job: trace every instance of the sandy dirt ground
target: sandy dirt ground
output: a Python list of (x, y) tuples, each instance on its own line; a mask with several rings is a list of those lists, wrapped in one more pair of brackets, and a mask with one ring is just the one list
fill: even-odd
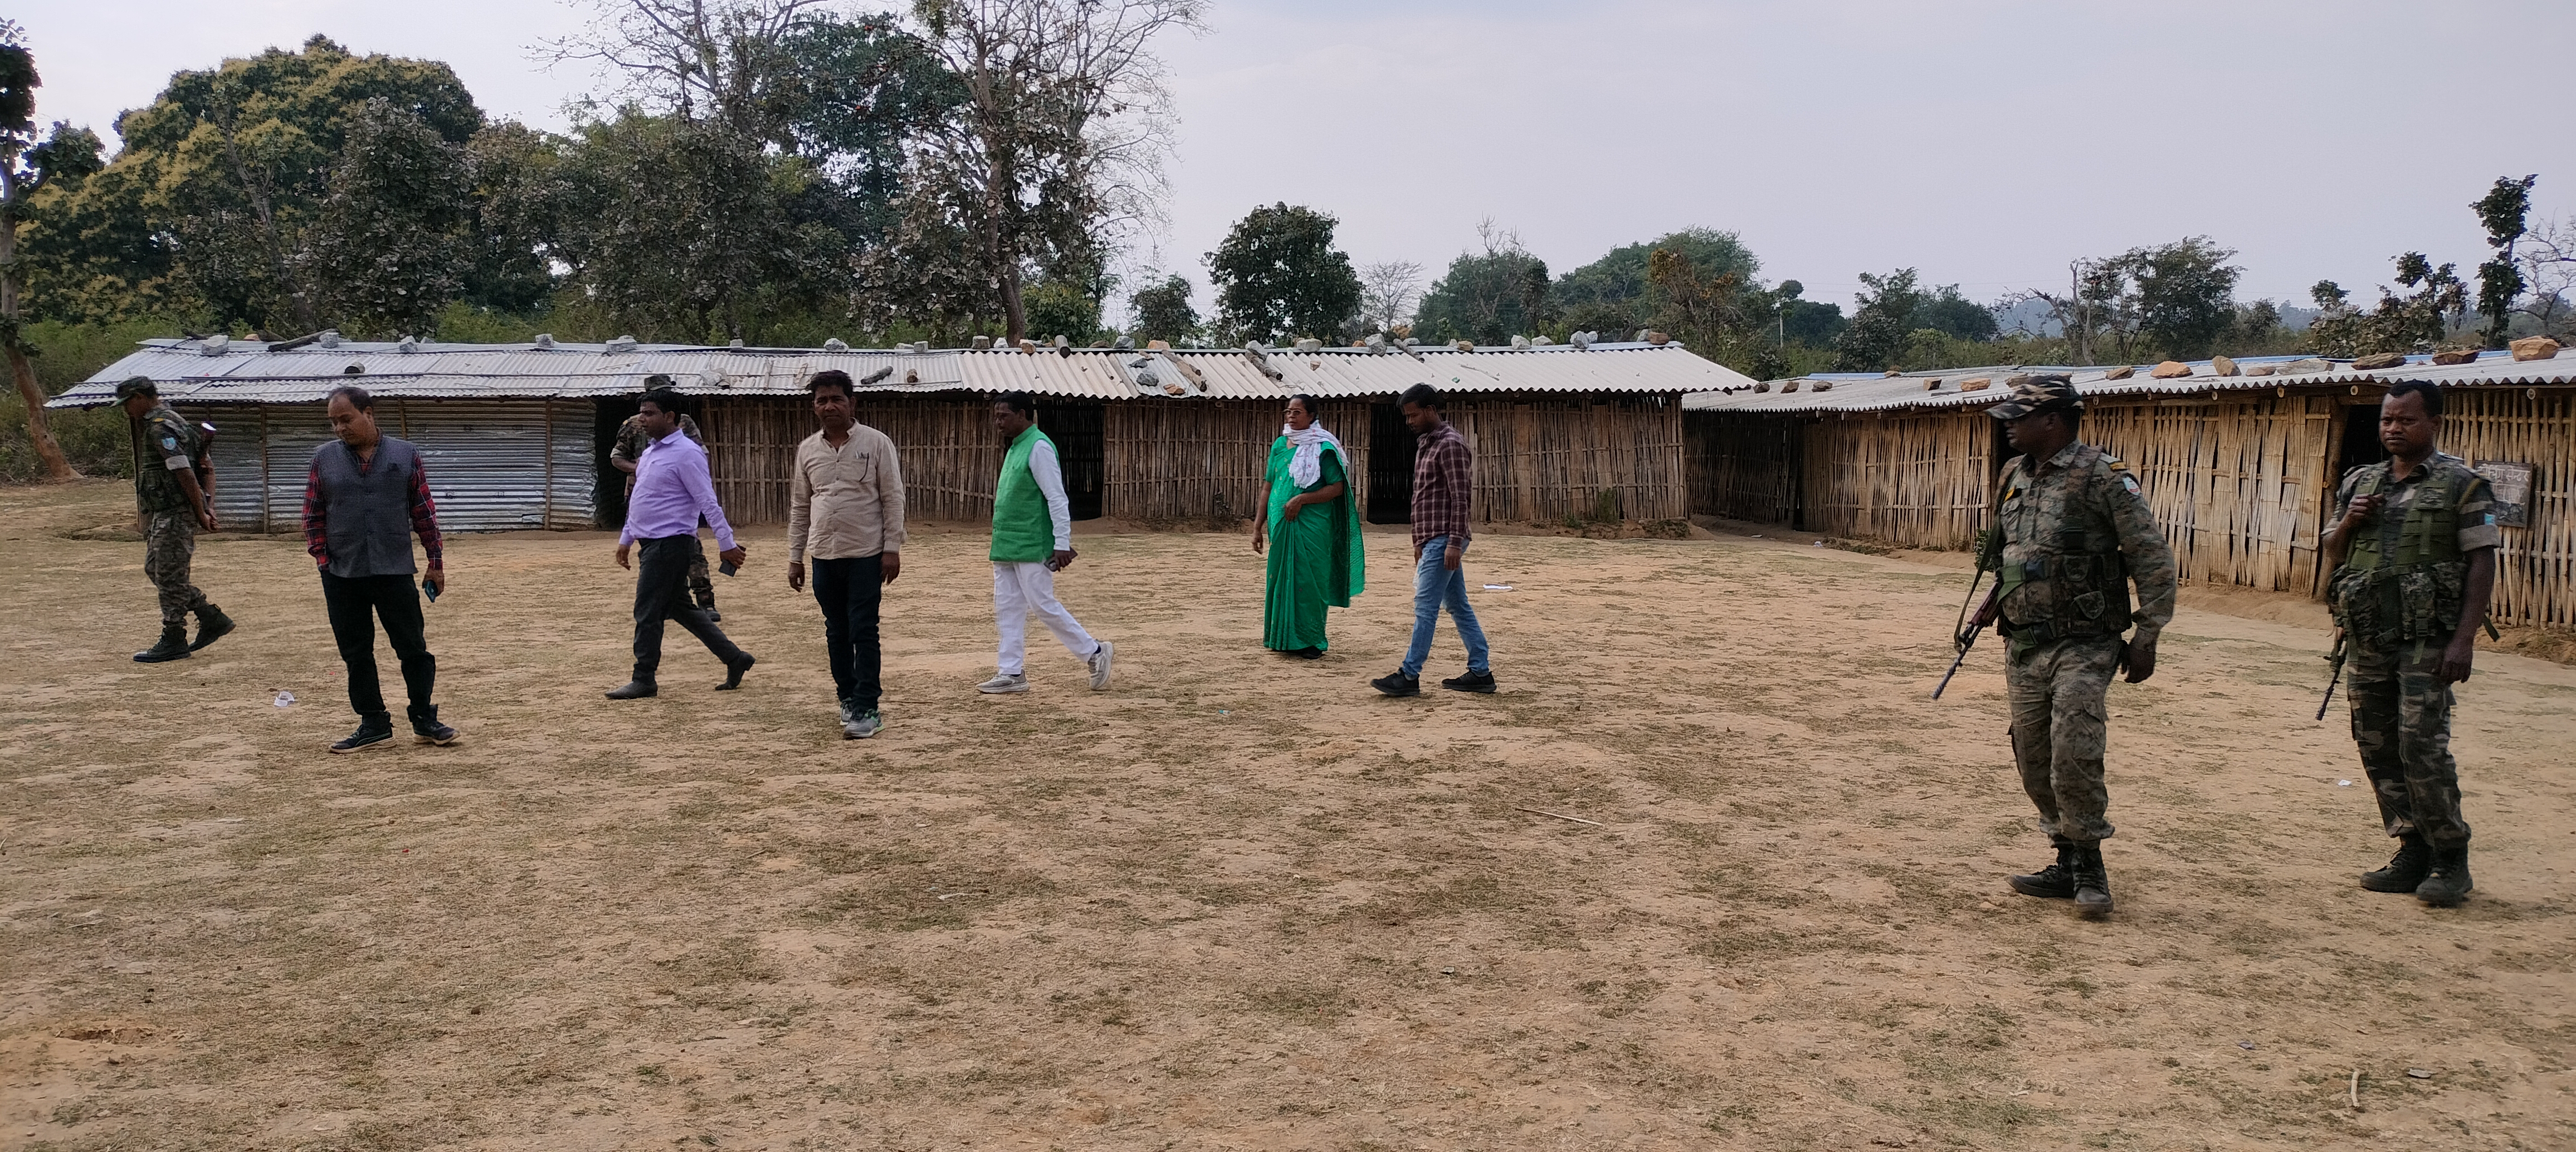
[[(1483, 538), (1470, 559), (1495, 657), (1502, 693), (1381, 700), (1365, 684), (1398, 661), (1410, 610), (1405, 537), (1371, 534), (1370, 588), (1314, 664), (1259, 651), (1260, 564), (1243, 535), (1086, 533), (1064, 599), (1121, 653), (1115, 690), (1090, 693), (1073, 658), (1033, 636), (1030, 695), (978, 697), (993, 637), (980, 531), (923, 531), (886, 603), (889, 731), (870, 743), (839, 738), (814, 604), (785, 588), (777, 530), (752, 533), (753, 567), (720, 588), (726, 628), (762, 660), (741, 693), (714, 693), (719, 665), (674, 628), (658, 701), (605, 701), (626, 675), (630, 586), (602, 533), (455, 538), (453, 592), (427, 611), (456, 746), (322, 754), (354, 722), (301, 541), (219, 538), (200, 547), (197, 578), (243, 627), (191, 661), (132, 664), (156, 629), (137, 544), (65, 536), (127, 516), (122, 486), (0, 491), (0, 1149), (843, 1149), (2576, 1148), (2575, 669), (2483, 655), (2455, 737), (2477, 841), (2475, 898), (2447, 912), (2354, 885), (2389, 853), (2339, 715), (2316, 725), (2322, 631), (2185, 607), (2150, 684), (2112, 689), (2115, 917), (2095, 924), (2003, 886), (2046, 852), (2005, 754), (2000, 645), (1979, 650), (1943, 702), (1928, 701), (1963, 581), (1955, 570), (1772, 539)], [(1432, 673), (1463, 665), (1445, 626)]]

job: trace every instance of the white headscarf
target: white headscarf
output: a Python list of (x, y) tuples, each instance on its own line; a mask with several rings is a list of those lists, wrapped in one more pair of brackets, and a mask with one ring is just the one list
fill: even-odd
[(1321, 450), (1328, 445), (1347, 463), (1348, 457), (1340, 441), (1317, 420), (1301, 431), (1283, 423), (1281, 434), (1293, 444), (1294, 450), (1288, 469), (1292, 479), (1300, 489), (1317, 483), (1321, 476)]

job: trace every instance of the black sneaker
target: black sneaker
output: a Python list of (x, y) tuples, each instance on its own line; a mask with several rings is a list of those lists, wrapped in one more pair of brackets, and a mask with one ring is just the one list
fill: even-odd
[(1459, 677), (1447, 678), (1440, 681), (1440, 686), (1449, 690), (1490, 694), (1496, 691), (1497, 686), (1494, 678), (1489, 671), (1469, 671)]
[(361, 725), (347, 737), (331, 745), (329, 751), (336, 754), (352, 753), (389, 742), (394, 734), (388, 718), (371, 717), (362, 721)]
[(454, 743), (462, 736), (456, 728), (433, 719), (413, 723), (416, 743), (444, 747)]
[(1371, 681), (1371, 686), (1381, 693), (1391, 697), (1409, 697), (1418, 696), (1420, 692), (1420, 685), (1418, 677), (1399, 671)]

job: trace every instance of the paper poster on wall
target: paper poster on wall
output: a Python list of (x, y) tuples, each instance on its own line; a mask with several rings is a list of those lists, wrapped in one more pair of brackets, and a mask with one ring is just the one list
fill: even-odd
[(2475, 471), (2487, 480), (2493, 492), (2493, 508), (2497, 525), (2507, 527), (2527, 527), (2533, 475), (2533, 466), (2524, 463), (2486, 462), (2475, 465)]

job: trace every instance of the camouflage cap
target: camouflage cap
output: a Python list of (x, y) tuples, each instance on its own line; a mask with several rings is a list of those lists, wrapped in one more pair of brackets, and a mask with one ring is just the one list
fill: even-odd
[(149, 376), (137, 375), (121, 381), (117, 386), (115, 392), (116, 399), (121, 402), (136, 396), (157, 396), (157, 385)]
[(644, 378), (642, 382), (643, 388), (648, 391), (656, 389), (675, 387), (675, 381), (669, 374), (655, 373)]
[(2082, 412), (2084, 405), (2083, 398), (2067, 375), (2040, 375), (2025, 378), (2013, 386), (2012, 392), (2003, 400), (1988, 409), (1989, 414), (1999, 420), (2016, 420), (2028, 415), (2052, 411)]

